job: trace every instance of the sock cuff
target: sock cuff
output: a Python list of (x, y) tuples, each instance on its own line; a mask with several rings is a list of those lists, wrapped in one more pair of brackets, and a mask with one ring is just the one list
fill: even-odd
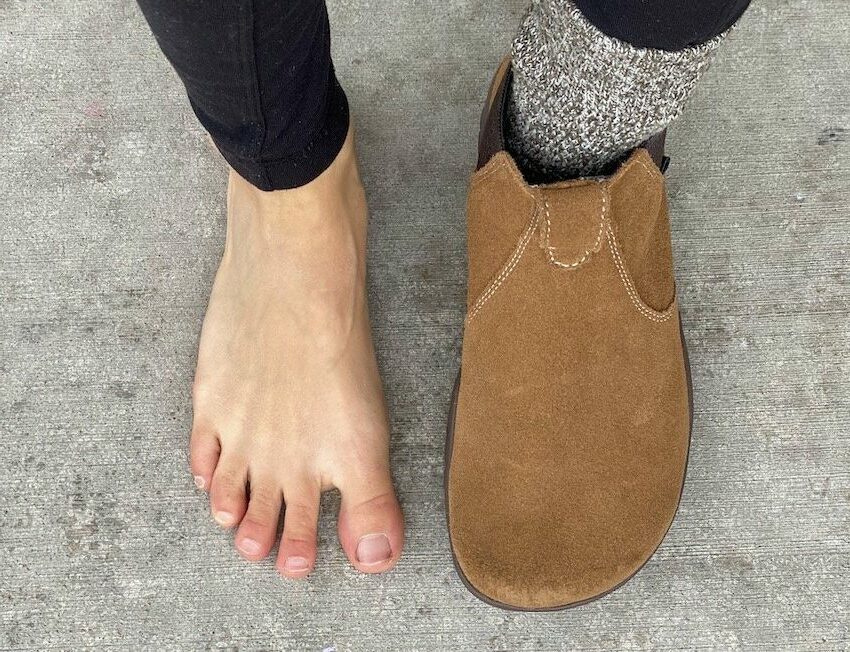
[(512, 45), (513, 83), (509, 112), (510, 138), (526, 165), (533, 161), (541, 175), (553, 172), (582, 175), (592, 173), (665, 128), (678, 116), (701, 74), (707, 67), (726, 33), (702, 44), (676, 51), (638, 47), (605, 34), (588, 20), (572, 0), (534, 0)]
[[(674, 51), (636, 46), (606, 34), (589, 21), (572, 0), (534, 0), (523, 21), (521, 30), (512, 47), (514, 70), (520, 74), (531, 73), (530, 80), (546, 83), (563, 75), (563, 71), (580, 66), (589, 70), (609, 71), (625, 80), (648, 81), (663, 79), (667, 84), (678, 86), (677, 80), (687, 83), (690, 78), (697, 77), (707, 66), (713, 54), (731, 29), (701, 44)], [(586, 80), (588, 86), (594, 85), (595, 80), (589, 76)]]

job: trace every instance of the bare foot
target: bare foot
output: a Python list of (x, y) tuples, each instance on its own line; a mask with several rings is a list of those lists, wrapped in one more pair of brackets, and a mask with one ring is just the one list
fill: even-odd
[(332, 166), (314, 181), (298, 189), (262, 192), (231, 171), (229, 183), (227, 238), (202, 330), (193, 395), (194, 419), (190, 448), (191, 466), (197, 486), (209, 491), (212, 515), (223, 528), (238, 527), (234, 543), (245, 559), (259, 560), (267, 556), (274, 545), (281, 508), (285, 505), (284, 527), (276, 566), (285, 577), (304, 577), (314, 568), (320, 492), (335, 487), (342, 493), (338, 528), (341, 544), (354, 567), (365, 573), (383, 572), (396, 564), (403, 545), (403, 520), (389, 473), (387, 416), (370, 333), (365, 285), (366, 202), (358, 171), (352, 133)]

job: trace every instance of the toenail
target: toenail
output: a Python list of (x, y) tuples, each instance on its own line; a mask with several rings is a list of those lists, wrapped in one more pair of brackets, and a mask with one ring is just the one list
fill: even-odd
[(386, 535), (382, 534), (370, 534), (362, 536), (359, 540), (357, 545), (356, 552), (357, 561), (366, 565), (373, 565), (388, 561), (391, 558), (392, 552), (389, 541)]
[(305, 571), (309, 569), (309, 563), (307, 558), (296, 556), (286, 558), (284, 566), (284, 571), (296, 573)]
[(201, 476), (196, 475), (195, 477), (194, 475), (194, 482), (195, 486), (199, 489), (204, 489), (206, 485), (205, 479)]
[(219, 511), (214, 513), (214, 519), (219, 525), (227, 527), (232, 525), (234, 522), (234, 517), (231, 513), (223, 511)]
[(249, 538), (240, 540), (242, 541), (236, 545), (243, 553), (249, 555), (256, 555), (260, 553), (261, 548), (260, 544), (256, 541)]

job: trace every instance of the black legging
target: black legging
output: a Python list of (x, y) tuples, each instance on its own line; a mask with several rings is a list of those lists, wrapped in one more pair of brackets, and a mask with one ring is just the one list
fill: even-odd
[(731, 27), (748, 7), (750, 0), (573, 0), (588, 20), (607, 35), (630, 43), (635, 46), (667, 50), (678, 50), (703, 43), (719, 35)]
[[(137, 0), (159, 44), (184, 83), (194, 111), (230, 165), (246, 179), (262, 190), (284, 189), (304, 185), (322, 173), (335, 158), (345, 140), (349, 121), (347, 99), (335, 76), (330, 54), (330, 33), (325, 0)], [(575, 0), (587, 18), (606, 34), (639, 46), (673, 50), (707, 41), (730, 27), (746, 8), (750, 0)]]
[(229, 164), (243, 177), (263, 190), (297, 187), (314, 179), (332, 163), (346, 138), (349, 117), (346, 96), (336, 79), (330, 54), (330, 32), (324, 0), (139, 0), (140, 6), (160, 46), (185, 85), (193, 110)]

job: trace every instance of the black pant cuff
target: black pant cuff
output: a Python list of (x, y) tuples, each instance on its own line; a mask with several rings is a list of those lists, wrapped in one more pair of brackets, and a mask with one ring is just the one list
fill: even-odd
[(224, 158), (237, 173), (259, 189), (266, 191), (289, 189), (305, 185), (322, 174), (336, 158), (346, 139), (350, 122), (349, 107), (345, 92), (333, 74), (332, 84), (329, 89), (325, 117), (308, 144), (299, 151), (279, 158), (264, 158), (256, 159), (240, 156), (217, 145)]
[(638, 47), (676, 51), (702, 44), (718, 36), (733, 26), (750, 4), (750, 0), (646, 0), (639, 2), (632, 0), (574, 0), (575, 4), (589, 21), (606, 35)]

